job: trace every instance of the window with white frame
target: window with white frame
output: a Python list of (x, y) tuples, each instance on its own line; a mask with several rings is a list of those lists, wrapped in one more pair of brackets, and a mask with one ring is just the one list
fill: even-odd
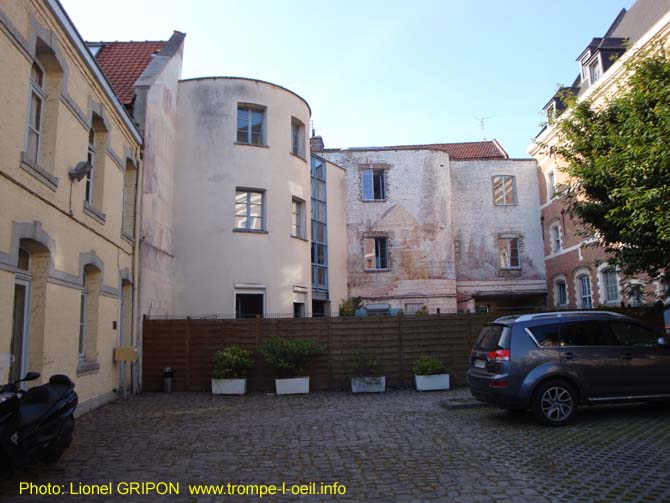
[(302, 239), (306, 239), (305, 211), (305, 202), (300, 199), (294, 197), (292, 200), (292, 236)]
[(518, 269), (521, 267), (519, 250), (519, 238), (505, 238), (498, 240), (499, 256), (500, 269)]
[(237, 143), (255, 145), (265, 145), (265, 109), (261, 107), (245, 105), (238, 105), (237, 116)]
[(565, 279), (559, 279), (555, 281), (554, 285), (555, 305), (558, 306), (565, 306), (568, 304), (567, 287)]
[(554, 224), (550, 227), (551, 243), (551, 250), (554, 254), (561, 250), (562, 245), (561, 240), (561, 235), (560, 228), (559, 224)]
[(591, 282), (590, 278), (588, 274), (583, 274), (577, 277), (580, 299), (580, 307), (585, 309), (589, 309), (593, 307), (592, 299), (591, 286)]
[(373, 238), (364, 238), (364, 252), (365, 270), (388, 270), (388, 238), (384, 237), (375, 237)]
[(588, 67), (589, 77), (591, 85), (598, 81), (601, 76), (601, 71), (600, 62), (598, 56)]
[(236, 192), (235, 201), (235, 229), (239, 230), (260, 231), (265, 231), (265, 192), (256, 190), (247, 190), (238, 188)]
[(555, 197), (556, 193), (556, 180), (555, 173), (554, 171), (550, 171), (547, 175), (547, 189), (548, 199), (552, 199)]
[(291, 118), (291, 153), (305, 159), (305, 127), (303, 123), (295, 118)]
[(609, 303), (615, 303), (619, 301), (619, 284), (617, 272), (614, 268), (608, 268), (603, 270), (601, 274), (602, 276), (604, 295), (604, 302)]
[(385, 169), (365, 169), (361, 171), (362, 191), (362, 199), (366, 201), (385, 200), (386, 196), (386, 190)]
[(44, 104), (46, 97), (46, 93), (44, 87), (44, 72), (37, 62), (34, 62), (31, 69), (30, 86), (30, 96), (28, 116), (26, 143), (25, 149), (28, 160), (37, 165), (39, 161), (42, 133), (42, 119)]
[(517, 201), (515, 183), (515, 177), (510, 175), (499, 175), (492, 177), (493, 193), (494, 204), (499, 206), (516, 205)]

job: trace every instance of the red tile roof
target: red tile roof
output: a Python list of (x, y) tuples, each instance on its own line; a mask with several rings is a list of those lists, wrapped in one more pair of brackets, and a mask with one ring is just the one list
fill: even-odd
[(439, 150), (448, 153), (449, 157), (454, 160), (481, 159), (505, 159), (509, 158), (508, 154), (496, 140), (491, 141), (427, 144), (390, 146), (376, 147), (367, 147), (344, 149), (325, 149), (326, 152), (330, 151), (363, 150), (377, 151), (382, 150)]
[(97, 54), (96, 59), (119, 99), (125, 106), (132, 103), (134, 96), (134, 85), (151, 61), (154, 54), (161, 50), (166, 42), (162, 41), (148, 41), (140, 42), (131, 41), (127, 42), (102, 42), (102, 47)]

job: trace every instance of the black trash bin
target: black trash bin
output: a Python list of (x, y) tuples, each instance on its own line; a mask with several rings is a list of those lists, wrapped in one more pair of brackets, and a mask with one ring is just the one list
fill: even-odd
[(172, 383), (174, 375), (174, 371), (169, 367), (163, 368), (163, 393), (172, 393)]

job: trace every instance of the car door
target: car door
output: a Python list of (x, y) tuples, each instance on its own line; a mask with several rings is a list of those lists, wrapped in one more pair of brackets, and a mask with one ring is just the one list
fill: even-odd
[(640, 395), (670, 394), (670, 348), (658, 345), (660, 334), (641, 324), (630, 321), (616, 321), (609, 324), (614, 334), (622, 341), (626, 348), (626, 353), (631, 357), (625, 370), (631, 394)]
[(596, 397), (615, 396), (621, 393), (626, 386), (626, 380), (622, 374), (628, 362), (625, 358), (626, 348), (604, 323), (600, 321), (576, 321), (561, 324), (560, 331), (560, 359), (562, 367), (577, 379), (588, 397)]

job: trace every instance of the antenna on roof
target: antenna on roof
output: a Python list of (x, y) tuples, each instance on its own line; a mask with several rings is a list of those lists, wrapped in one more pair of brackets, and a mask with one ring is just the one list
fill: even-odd
[(474, 119), (480, 122), (481, 131), (482, 131), (483, 140), (486, 140), (485, 125), (485, 120), (489, 119), (494, 117), (495, 116), (479, 117), (474, 116)]

